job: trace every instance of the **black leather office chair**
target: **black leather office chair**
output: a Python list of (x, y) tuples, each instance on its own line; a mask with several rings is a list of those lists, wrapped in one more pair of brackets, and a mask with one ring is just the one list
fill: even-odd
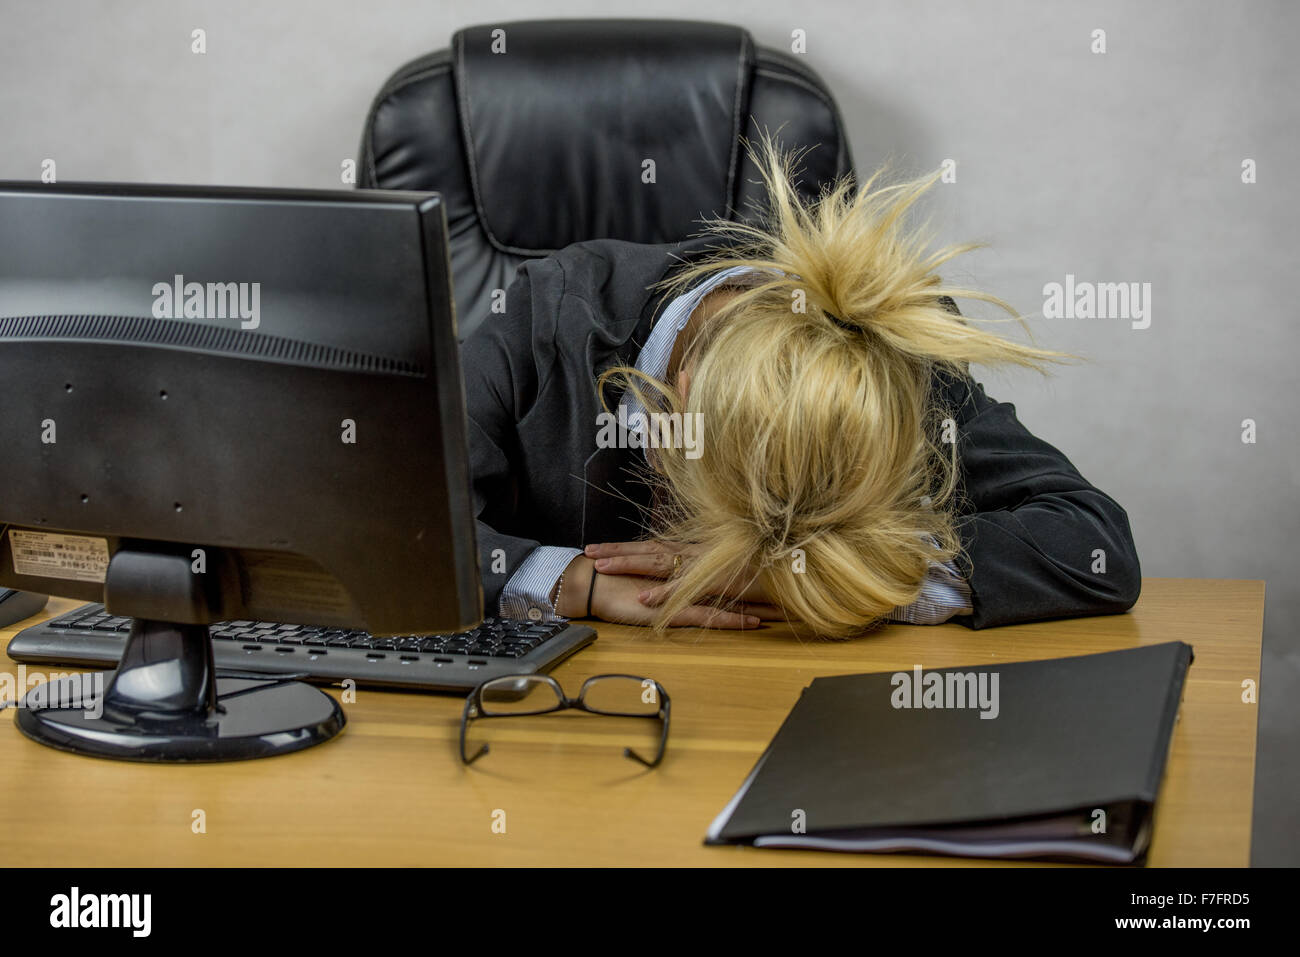
[[(699, 232), (701, 216), (750, 217), (764, 193), (761, 181), (741, 143), (742, 135), (754, 143), (765, 128), (786, 148), (818, 145), (803, 157), (799, 188), (810, 195), (852, 168), (850, 150), (835, 102), (818, 76), (796, 56), (756, 46), (746, 29), (690, 20), (525, 20), (469, 27), (454, 34), (451, 47), (406, 64), (386, 82), (369, 110), (361, 145), (358, 182), (360, 187), (439, 191), (445, 197), (460, 334), (466, 336), (489, 315), (493, 290), (507, 288), (520, 262), (590, 238), (614, 238), (647, 243), (677, 242)], [(643, 182), (647, 159), (654, 162), (654, 183)]]

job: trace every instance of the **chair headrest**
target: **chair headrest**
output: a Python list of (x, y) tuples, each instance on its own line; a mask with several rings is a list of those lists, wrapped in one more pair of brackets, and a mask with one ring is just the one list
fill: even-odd
[(651, 243), (676, 241), (694, 230), (702, 211), (723, 215), (736, 197), (736, 153), (748, 104), (754, 53), (747, 31), (725, 24), (654, 20), (549, 20), (464, 28), (453, 36), (452, 51), (462, 136), (476, 206), (495, 247), (532, 255), (598, 236)]

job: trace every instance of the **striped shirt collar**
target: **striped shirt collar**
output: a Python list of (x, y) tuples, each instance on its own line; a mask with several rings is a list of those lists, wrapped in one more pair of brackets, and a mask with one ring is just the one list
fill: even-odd
[[(761, 275), (759, 270), (746, 266), (737, 266), (718, 272), (670, 302), (654, 325), (635, 362), (635, 368), (646, 375), (659, 380), (663, 380), (677, 338), (704, 297), (728, 280), (752, 274), (756, 277)], [(644, 413), (645, 409), (632, 393), (626, 393), (620, 404), (626, 406), (628, 417), (637, 412)], [(637, 433), (644, 430), (636, 427)]]

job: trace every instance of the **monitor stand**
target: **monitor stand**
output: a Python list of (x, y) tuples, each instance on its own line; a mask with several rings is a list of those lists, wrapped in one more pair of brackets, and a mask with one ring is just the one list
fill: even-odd
[(91, 675), (73, 675), (40, 685), (29, 692), (18, 709), (15, 723), (26, 736), (45, 745), (85, 755), (148, 762), (208, 762), (250, 759), (300, 750), (333, 738), (345, 726), (346, 719), (336, 700), (313, 686), (281, 676), (216, 677), (209, 626), (135, 618), (119, 666), (92, 692)]

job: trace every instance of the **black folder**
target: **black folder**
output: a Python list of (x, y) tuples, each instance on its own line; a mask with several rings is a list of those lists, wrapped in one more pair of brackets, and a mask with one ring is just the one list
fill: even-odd
[(994, 858), (1035, 858), (1127, 864), (1142, 862), (1149, 846), (1154, 809), (1193, 648), (1181, 641), (1114, 652), (1035, 661), (817, 678), (807, 687), (749, 776), (709, 830), (705, 843), (870, 852), (912, 852)]

